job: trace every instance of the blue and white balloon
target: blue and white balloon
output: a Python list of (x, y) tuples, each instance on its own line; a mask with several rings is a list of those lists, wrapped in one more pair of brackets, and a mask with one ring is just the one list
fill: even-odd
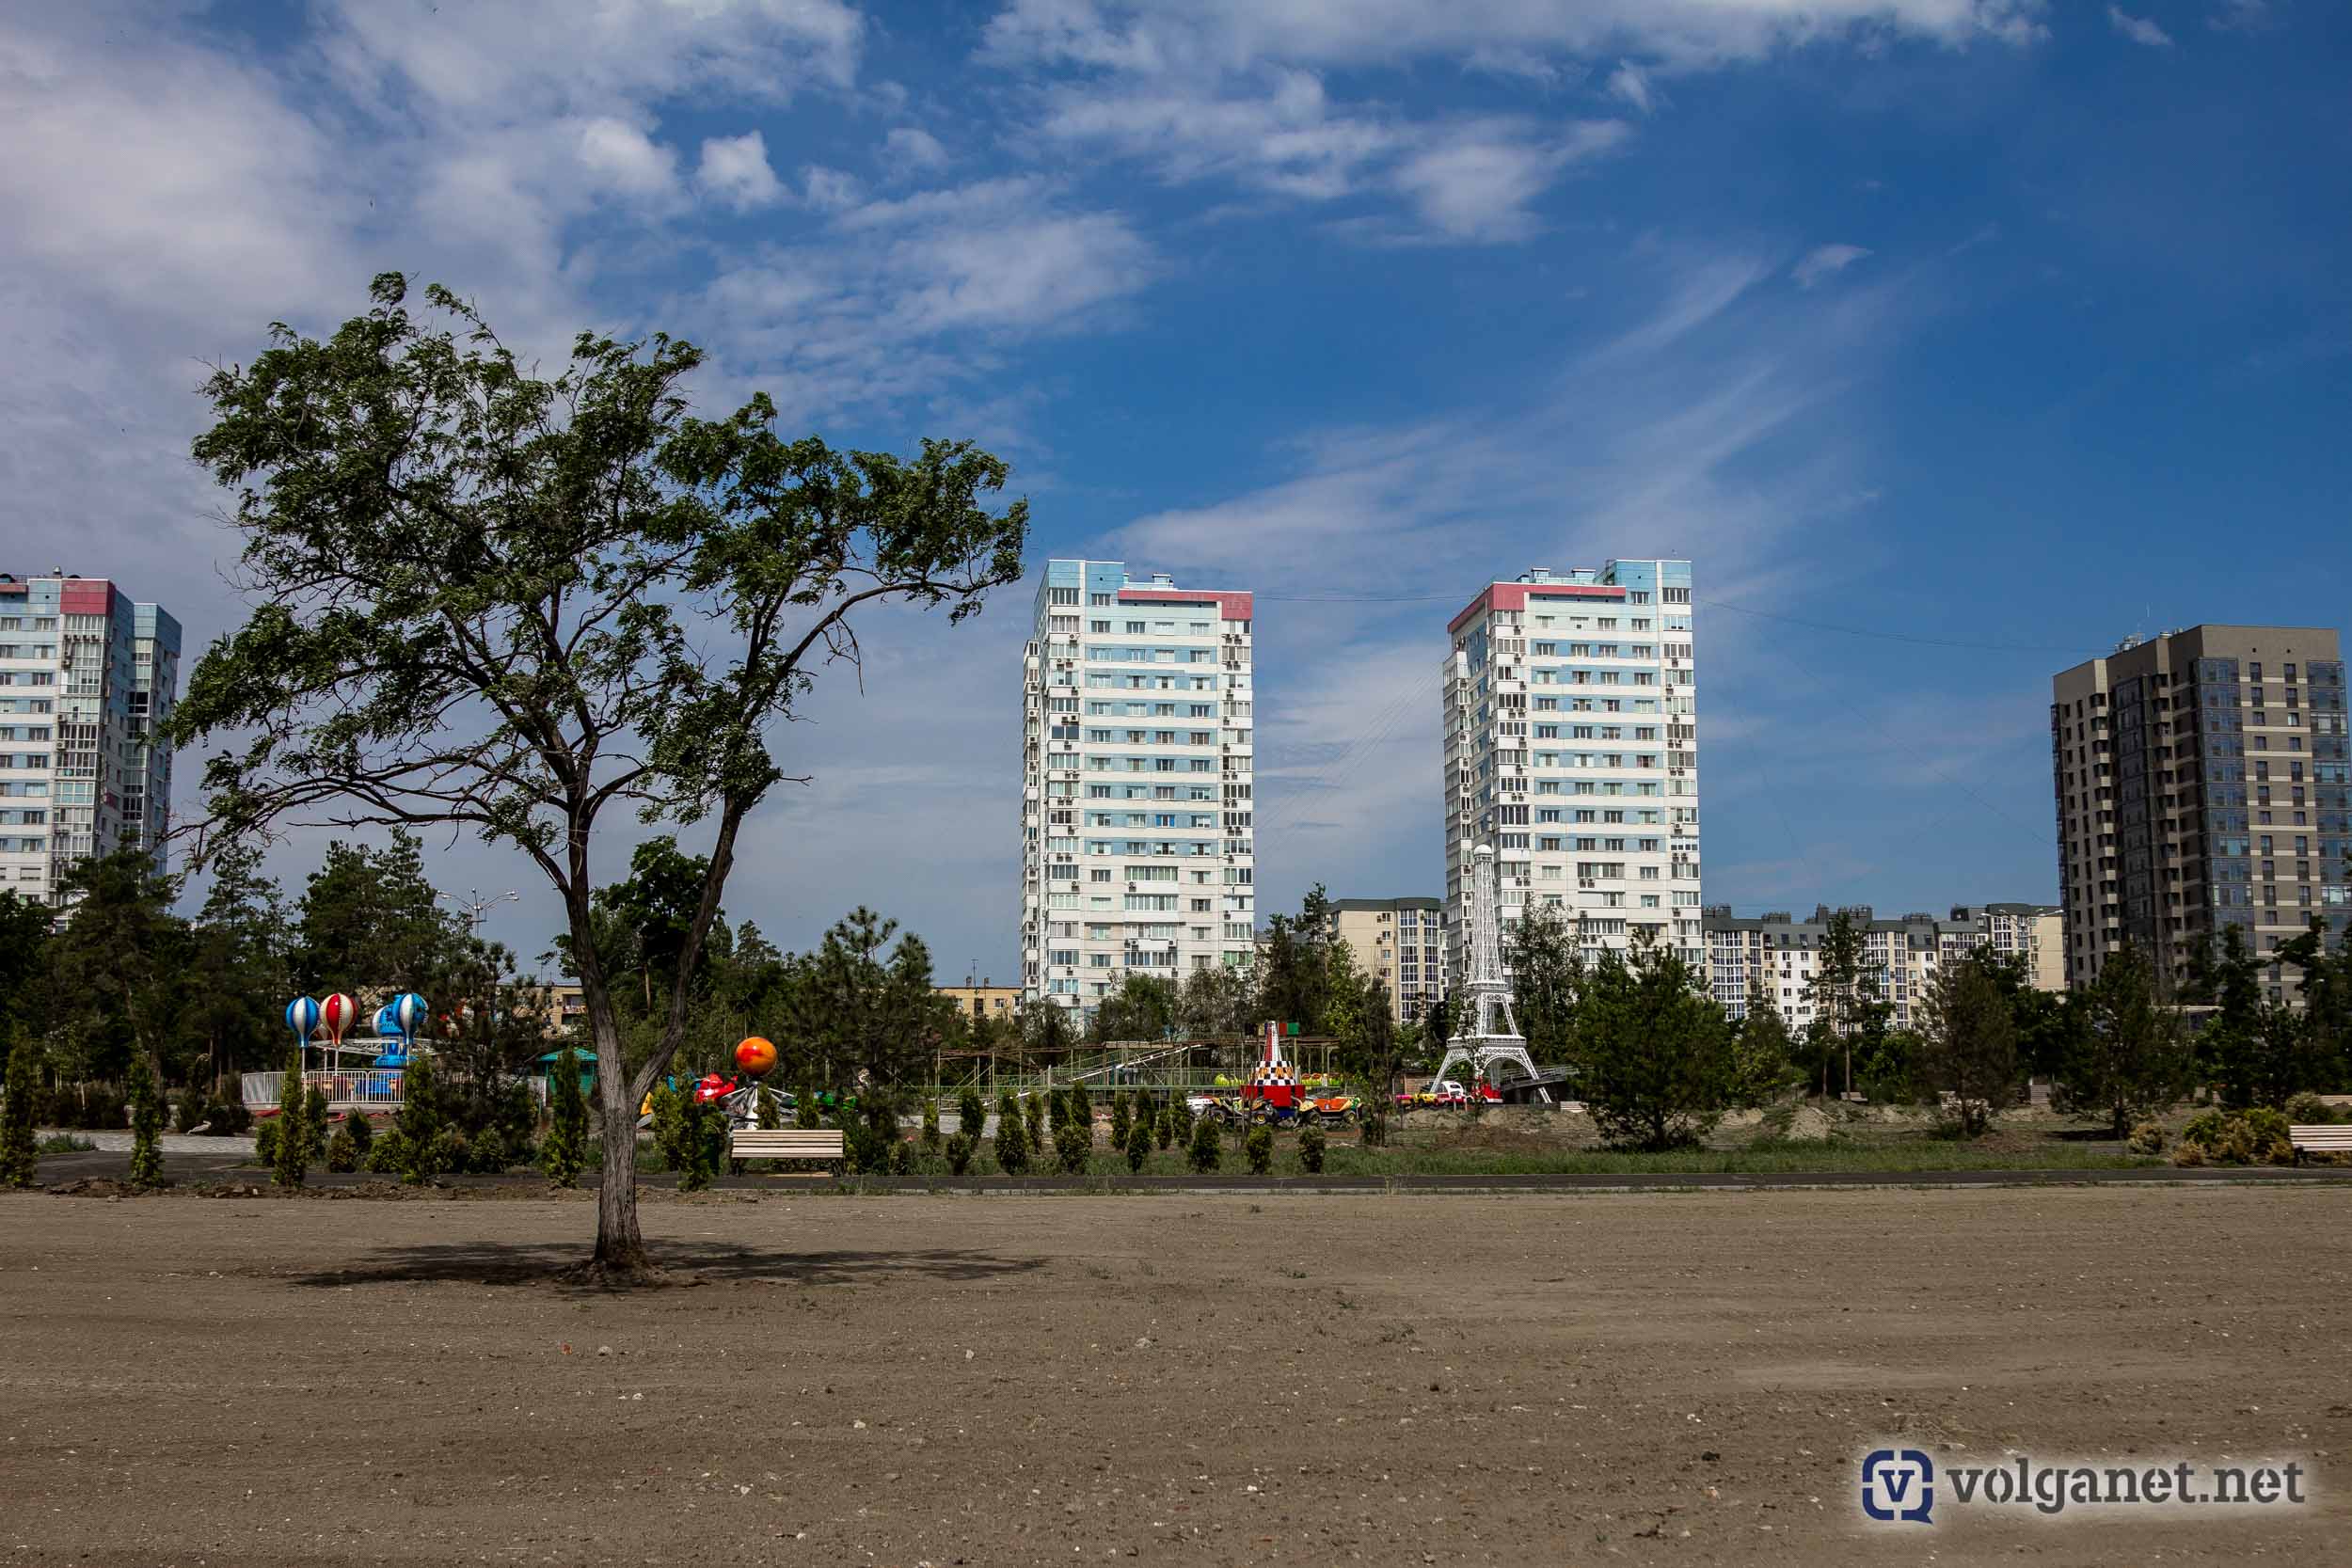
[(404, 1038), (412, 1039), (428, 1020), (429, 1012), (426, 1000), (421, 994), (410, 992), (400, 995), (389, 1006), (398, 1031)]
[(373, 1018), (373, 1031), (379, 1038), (389, 1037), (399, 1033), (393, 1007), (389, 1004), (378, 1009)]
[(306, 1044), (316, 1032), (321, 1022), (321, 1008), (316, 1001), (307, 996), (300, 996), (288, 1003), (284, 1016), (288, 1027), (296, 1034), (298, 1042)]

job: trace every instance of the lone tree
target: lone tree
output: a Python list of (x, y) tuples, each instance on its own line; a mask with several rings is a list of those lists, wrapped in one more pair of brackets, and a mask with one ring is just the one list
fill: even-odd
[(2127, 1136), (2135, 1123), (2167, 1109), (2188, 1088), (2196, 1071), (2193, 1052), (2176, 1009), (2161, 997), (2148, 956), (2128, 941), (2105, 958), (2086, 993), (2087, 1023), (2058, 1083), (2059, 1108), (2106, 1121), (2116, 1139)]
[(1730, 1092), (1733, 1067), (1730, 1025), (1721, 1006), (1699, 988), (1696, 973), (1671, 949), (1639, 942), (1629, 953), (1606, 950), (1589, 974), (1577, 1016), (1574, 1061), (1595, 1123), (1613, 1143), (1654, 1151), (1698, 1143), (1718, 1122)]
[[(228, 739), (204, 768), (210, 805), (197, 857), (286, 826), (441, 826), (516, 847), (562, 896), (596, 1054), (604, 1156), (591, 1278), (622, 1283), (652, 1275), (636, 1213), (633, 1107), (665, 1071), (687, 1032), (690, 988), (749, 813), (792, 773), (771, 743), (828, 662), (859, 658), (852, 613), (893, 601), (965, 617), (1020, 573), (1026, 502), (988, 510), (1008, 467), (969, 443), (928, 441), (913, 459), (781, 438), (764, 393), (719, 420), (692, 417), (685, 388), (702, 353), (663, 334), (631, 342), (582, 332), (563, 372), (542, 380), (456, 295), (436, 285), (412, 314), (406, 279), (390, 273), (374, 279), (372, 308), (321, 342), (278, 324), (258, 360), (219, 370), (204, 388), (217, 419), (194, 453), (234, 496), (250, 619), (205, 655), (167, 728), (174, 744)], [(611, 809), (714, 831), (698, 898), (667, 984), (666, 1025), (631, 1076), (591, 920), (598, 828)]]
[(1942, 968), (1931, 984), (1926, 1000), (1921, 1065), (1930, 1086), (1953, 1093), (1960, 1132), (1970, 1138), (1984, 1132), (1991, 1110), (2011, 1099), (2017, 1073), (2017, 1027), (2009, 1002), (1993, 972), (1990, 952), (1983, 950)]

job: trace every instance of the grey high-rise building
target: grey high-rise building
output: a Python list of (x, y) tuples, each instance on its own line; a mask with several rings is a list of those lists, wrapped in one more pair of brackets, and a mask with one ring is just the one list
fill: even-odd
[[(2122, 646), (2054, 676), (2051, 721), (2066, 981), (2077, 989), (2127, 940), (2151, 956), (2161, 980), (2176, 987), (2226, 926), (2241, 927), (2252, 950), (2266, 956), (2319, 920), (2336, 942), (2347, 918), (2347, 746), (2344, 670), (2332, 628), (2201, 625)], [(2264, 973), (2272, 1000), (2293, 1001), (2300, 979), (2294, 969), (2272, 962)]]

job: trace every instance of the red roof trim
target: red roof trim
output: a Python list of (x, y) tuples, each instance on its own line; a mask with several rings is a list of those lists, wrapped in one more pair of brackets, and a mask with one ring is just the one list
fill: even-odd
[(1450, 635), (1482, 610), (1523, 610), (1530, 597), (1618, 601), (1624, 600), (1628, 590), (1614, 585), (1596, 584), (1497, 582), (1482, 593), (1448, 624)]

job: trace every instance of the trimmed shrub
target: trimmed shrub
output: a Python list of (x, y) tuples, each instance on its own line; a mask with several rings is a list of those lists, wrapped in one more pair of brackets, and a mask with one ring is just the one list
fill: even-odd
[(443, 1162), (441, 1135), (447, 1129), (437, 1071), (432, 1055), (412, 1053), (404, 1071), (403, 1106), (397, 1119), (397, 1129), (402, 1135), (403, 1163), (398, 1168), (405, 1183), (424, 1184), (452, 1166)]
[(133, 1149), (129, 1176), (134, 1184), (144, 1186), (159, 1184), (164, 1178), (159, 1140), (166, 1121), (166, 1106), (151, 1065), (144, 1051), (135, 1051), (129, 1069), (127, 1085), (132, 1109)]
[(1029, 1167), (1031, 1148), (1026, 1123), (1008, 1093), (1000, 1109), (998, 1130), (994, 1141), (994, 1156), (1000, 1170), (1009, 1175), (1023, 1175)]
[(1204, 1174), (1216, 1170), (1221, 1163), (1221, 1144), (1217, 1124), (1214, 1118), (1205, 1117), (1195, 1119), (1186, 1148), (1186, 1156), (1191, 1168), (1197, 1173)]
[(985, 1103), (977, 1086), (968, 1084), (961, 1091), (958, 1102), (958, 1133), (976, 1146), (982, 1134), (985, 1119)]
[(2184, 1140), (2173, 1148), (2170, 1163), (2179, 1167), (2201, 1167), (2207, 1163), (2201, 1145)]
[(502, 1175), (510, 1162), (509, 1152), (504, 1136), (495, 1128), (488, 1128), (469, 1142), (468, 1168), (477, 1175)]
[(575, 1187), (587, 1160), (587, 1105), (580, 1087), (578, 1057), (573, 1048), (566, 1046), (558, 1057), (549, 1082), (550, 1127), (540, 1151), (539, 1167), (556, 1186), (565, 1188)]
[(421, 1183), (432, 1181), (440, 1175), (468, 1169), (470, 1157), (469, 1142), (463, 1132), (453, 1126), (444, 1124), (436, 1132), (431, 1142), (419, 1153), (412, 1152), (413, 1180)]
[(816, 1092), (810, 1085), (803, 1083), (795, 1096), (795, 1125), (802, 1130), (815, 1129), (821, 1126), (821, 1111)]
[(2145, 1121), (2135, 1127), (2128, 1140), (2128, 1149), (2135, 1154), (2153, 1155), (2163, 1153), (2168, 1137), (2161, 1125), (2153, 1121)]
[(1152, 1117), (1138, 1117), (1131, 1123), (1123, 1148), (1131, 1173), (1139, 1174), (1150, 1159), (1153, 1147), (1154, 1130)]
[(302, 1185), (311, 1158), (307, 1100), (301, 1076), (302, 1052), (297, 1046), (281, 1079), (281, 1095), (277, 1123), (278, 1130), (272, 1164), (274, 1183), (286, 1186)]
[(967, 1136), (961, 1132), (946, 1139), (945, 1147), (946, 1155), (950, 1171), (958, 1177), (963, 1176), (968, 1170), (977, 1141), (977, 1136)]
[(1090, 1126), (1092, 1116), (1091, 1101), (1084, 1083), (1080, 1081), (1073, 1084), (1069, 1089), (1067, 1114), (1071, 1118)]
[(406, 1137), (397, 1125), (373, 1139), (365, 1158), (361, 1162), (362, 1168), (373, 1174), (406, 1176), (410, 1162)]
[(346, 1114), (342, 1126), (352, 1142), (361, 1164), (365, 1164), (374, 1143), (374, 1131), (369, 1116), (356, 1109)]
[(338, 1174), (355, 1173), (366, 1163), (356, 1146), (349, 1126), (349, 1119), (365, 1119), (354, 1117), (347, 1119), (344, 1125), (338, 1128), (328, 1140), (325, 1152), (325, 1166), (328, 1172)]
[(1090, 1161), (1092, 1147), (1091, 1119), (1069, 1117), (1054, 1131), (1053, 1137), (1057, 1161), (1061, 1170), (1070, 1174), (1083, 1174)]
[(204, 1112), (208, 1136), (242, 1136), (252, 1129), (255, 1118), (248, 1108), (240, 1101), (214, 1099)]
[[(887, 1164), (892, 1174), (902, 1176), (916, 1174), (918, 1158), (917, 1143), (911, 1139), (898, 1139), (891, 1142)], [(935, 1118), (930, 1131), (936, 1136)]]
[(1303, 1128), (1299, 1135), (1298, 1149), (1302, 1168), (1310, 1174), (1320, 1174), (1325, 1166), (1327, 1140), (1321, 1126), (1311, 1123)]
[(2288, 1118), (2278, 1111), (2260, 1106), (2233, 1111), (2210, 1110), (2192, 1119), (2180, 1135), (2184, 1146), (2196, 1146), (2202, 1157), (2201, 1162), (2219, 1164), (2294, 1164)]
[(1026, 1129), (1032, 1148), (1041, 1151), (1046, 1146), (1048, 1097), (1041, 1094), (1029, 1096), (1025, 1108), (1027, 1124)]
[(308, 1159), (314, 1162), (323, 1158), (330, 1129), (331, 1112), (328, 1100), (323, 1089), (313, 1085), (308, 1091), (305, 1101), (304, 1131)]
[(206, 1119), (206, 1112), (211, 1101), (210, 1089), (193, 1082), (183, 1091), (175, 1106), (174, 1130), (181, 1134), (192, 1134)]
[(283, 1127), (278, 1118), (271, 1118), (261, 1123), (256, 1132), (254, 1157), (256, 1164), (276, 1167)]
[(1177, 1097), (1170, 1105), (1174, 1116), (1174, 1132), (1175, 1141), (1188, 1148), (1194, 1132), (1196, 1117), (1188, 1100)]
[(2320, 1125), (2340, 1123), (2352, 1120), (2352, 1107), (2339, 1107), (2328, 1104), (2316, 1094), (2306, 1092), (2293, 1097), (2287, 1103), (2286, 1114), (2291, 1124), (2303, 1125)]
[(1154, 1129), (1156, 1147), (1163, 1151), (1169, 1149), (1175, 1144), (1177, 1133), (1177, 1122), (1174, 1109), (1172, 1105), (1160, 1107), (1156, 1117)]
[(929, 1152), (936, 1153), (941, 1147), (942, 1133), (938, 1101), (936, 1098), (927, 1097), (922, 1105), (921, 1138), (922, 1148)]
[(1124, 1091), (1116, 1091), (1112, 1098), (1109, 1120), (1110, 1142), (1115, 1148), (1125, 1149), (1130, 1122), (1129, 1100)]
[(1244, 1151), (1248, 1167), (1253, 1174), (1263, 1175), (1270, 1169), (1273, 1153), (1274, 1138), (1272, 1129), (1263, 1122), (1249, 1130), (1244, 1140)]

